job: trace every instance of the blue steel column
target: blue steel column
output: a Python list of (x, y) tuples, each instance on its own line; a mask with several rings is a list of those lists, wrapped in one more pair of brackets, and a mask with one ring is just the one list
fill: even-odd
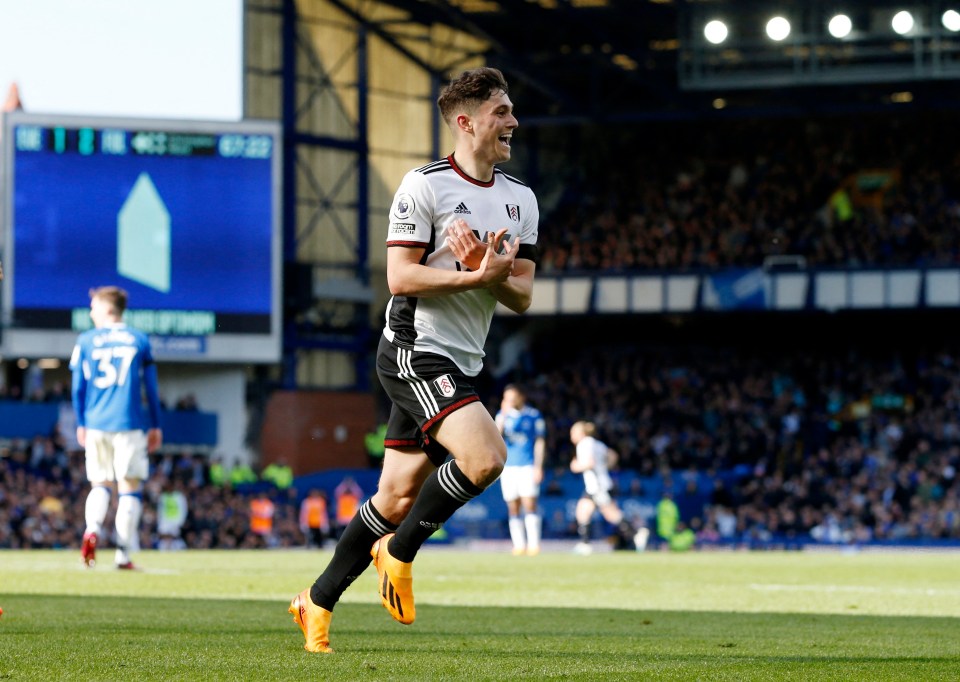
[[(282, 11), (282, 110), (281, 114), (283, 147), (282, 176), (282, 226), (283, 280), (284, 287), (289, 281), (286, 274), (296, 262), (296, 152), (295, 134), (297, 125), (296, 116), (296, 28), (297, 14), (294, 0), (283, 0)], [(285, 389), (296, 387), (297, 353), (298, 345), (296, 325), (293, 320), (287, 317), (286, 292), (282, 298), (284, 315), (282, 328), (282, 383)]]

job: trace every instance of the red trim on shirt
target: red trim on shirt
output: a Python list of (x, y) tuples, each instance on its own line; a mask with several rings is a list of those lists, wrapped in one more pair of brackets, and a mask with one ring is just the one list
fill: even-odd
[(427, 246), (427, 242), (410, 241), (406, 241), (397, 240), (393, 241), (387, 241), (386, 244), (387, 247), (397, 246), (408, 247), (420, 247), (422, 248)]
[(481, 187), (491, 187), (494, 185), (495, 173), (491, 180), (486, 182), (475, 179), (468, 175), (458, 166), (453, 153), (447, 157), (447, 158), (452, 168), (460, 177), (474, 185)]

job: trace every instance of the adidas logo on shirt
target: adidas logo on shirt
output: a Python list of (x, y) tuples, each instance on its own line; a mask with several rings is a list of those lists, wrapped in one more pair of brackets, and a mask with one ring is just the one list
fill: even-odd
[(463, 202), (460, 202), (454, 210), (454, 214), (471, 214), (471, 212)]

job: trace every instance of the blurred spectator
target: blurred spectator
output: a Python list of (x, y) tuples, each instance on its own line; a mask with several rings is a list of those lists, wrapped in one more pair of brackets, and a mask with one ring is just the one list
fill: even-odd
[(261, 474), (261, 479), (272, 484), (277, 489), (283, 491), (288, 489), (293, 483), (294, 476), (292, 469), (284, 457), (279, 457), (276, 461), (272, 462), (266, 466)]
[(330, 536), (330, 525), (329, 512), (325, 493), (318, 489), (311, 489), (309, 493), (301, 503), (299, 515), (299, 526), (307, 541), (307, 547), (322, 548), (326, 538)]
[(187, 519), (188, 513), (188, 504), (186, 496), (183, 491), (183, 482), (166, 479), (157, 503), (156, 516), (157, 533), (159, 537), (157, 548), (166, 550), (179, 549), (184, 549), (186, 546), (181, 536), (182, 528)]
[(180, 411), (196, 411), (199, 409), (197, 400), (194, 394), (190, 393), (183, 396), (175, 402), (174, 409)]
[(250, 529), (253, 534), (261, 537), (266, 546), (272, 546), (276, 543), (273, 535), (274, 527), (274, 517), (276, 512), (276, 508), (273, 502), (265, 491), (262, 491), (250, 500)]
[(223, 486), (229, 479), (229, 473), (223, 463), (219, 456), (214, 456), (211, 460), (209, 470), (209, 479), (211, 484), (215, 486)]
[(661, 498), (656, 507), (656, 522), (657, 534), (659, 538), (669, 543), (676, 533), (680, 522), (680, 514), (677, 506), (673, 499), (672, 493), (669, 489), (665, 489)]
[(370, 466), (379, 468), (382, 464), (385, 451), (385, 447), (384, 443), (387, 430), (387, 426), (386, 422), (382, 422), (372, 431), (365, 434), (364, 439), (365, 447), (368, 457), (368, 462)]
[(336, 531), (338, 539), (357, 511), (363, 499), (363, 492), (352, 476), (347, 476), (334, 488), (335, 516)]
[(186, 474), (184, 477), (185, 482), (190, 486), (195, 487), (201, 487), (207, 484), (210, 478), (209, 465), (207, 457), (199, 453), (195, 453), (193, 456), (186, 460), (183, 469)]
[(228, 474), (231, 485), (235, 488), (241, 485), (254, 483), (258, 482), (258, 478), (252, 467), (248, 463), (236, 461), (230, 469)]

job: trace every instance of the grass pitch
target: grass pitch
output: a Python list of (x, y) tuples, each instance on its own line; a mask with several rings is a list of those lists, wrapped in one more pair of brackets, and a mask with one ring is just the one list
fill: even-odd
[(76, 551), (0, 551), (0, 680), (552, 680), (957, 680), (960, 674), (960, 555), (947, 553), (600, 553), (587, 557), (551, 551), (532, 558), (501, 553), (426, 548), (416, 561), (417, 623), (407, 627), (394, 622), (379, 604), (371, 568), (348, 590), (335, 613), (331, 637), (335, 655), (309, 654), (302, 649), (302, 636), (286, 610), (290, 599), (312, 582), (330, 557), (329, 551), (140, 552), (136, 558), (145, 570), (121, 573), (108, 565), (83, 571)]

